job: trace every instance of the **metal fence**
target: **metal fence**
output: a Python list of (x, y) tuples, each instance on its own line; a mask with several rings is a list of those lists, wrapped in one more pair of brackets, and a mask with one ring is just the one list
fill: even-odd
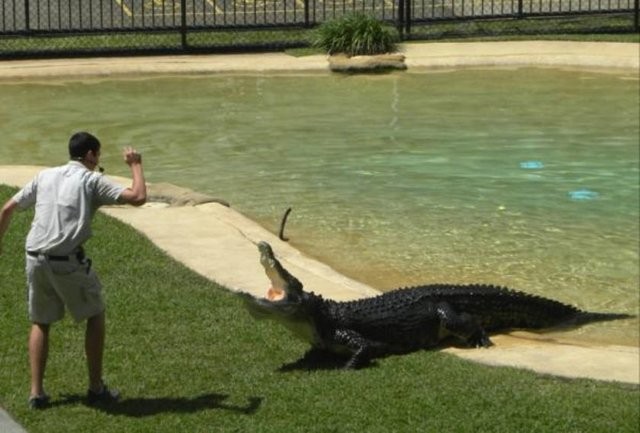
[(477, 35), (614, 32), (638, 32), (638, 18), (639, 0), (0, 0), (0, 57), (76, 55), (116, 53), (217, 51), (278, 49), (309, 44), (311, 28), (323, 22), (353, 13), (365, 13), (396, 26), (403, 39), (421, 39)]

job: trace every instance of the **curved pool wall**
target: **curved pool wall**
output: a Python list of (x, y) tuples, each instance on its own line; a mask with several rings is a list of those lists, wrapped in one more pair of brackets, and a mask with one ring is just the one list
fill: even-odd
[[(2, 84), (0, 163), (53, 165), (64, 162), (67, 137), (78, 128), (94, 131), (104, 143), (103, 164), (111, 174), (128, 175), (118, 148), (129, 143), (144, 152), (148, 179), (152, 182), (167, 181), (224, 198), (238, 210), (276, 232), (285, 208), (293, 207), (285, 232), (293, 245), (346, 274), (382, 289), (428, 282), (493, 283), (548, 296), (592, 310), (638, 313), (639, 175), (639, 85), (636, 73), (609, 73), (523, 68), (364, 76), (306, 75), (302, 76), (222, 75), (213, 76)], [(630, 344), (638, 343), (638, 321), (631, 320), (581, 328), (574, 336)]]

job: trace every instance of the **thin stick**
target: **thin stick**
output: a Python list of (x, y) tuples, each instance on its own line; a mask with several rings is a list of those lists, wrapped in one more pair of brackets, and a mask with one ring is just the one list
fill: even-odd
[(286, 223), (288, 216), (292, 209), (291, 207), (287, 208), (282, 218), (279, 231), (279, 236), (280, 240), (285, 241), (285, 242), (289, 240), (288, 238), (284, 237), (284, 231)]

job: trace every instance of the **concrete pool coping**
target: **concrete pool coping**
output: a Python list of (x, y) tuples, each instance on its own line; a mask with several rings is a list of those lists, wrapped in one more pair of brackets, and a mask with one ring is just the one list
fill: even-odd
[[(205, 203), (189, 206), (172, 207), (153, 202), (141, 208), (114, 207), (103, 211), (136, 228), (171, 256), (195, 271), (233, 290), (244, 290), (262, 294), (268, 282), (257, 261), (256, 240), (269, 240), (286, 266), (310, 288), (334, 299), (350, 299), (377, 294), (374, 289), (337, 273), (327, 266), (309, 258), (258, 225), (231, 209), (216, 203)], [(460, 67), (553, 67), (637, 72), (640, 68), (640, 43), (541, 41), (477, 43), (411, 43), (402, 45), (409, 73)], [(281, 53), (261, 54), (174, 56), (0, 61), (0, 81), (40, 81), (96, 77), (140, 76), (149, 74), (280, 73), (328, 72), (328, 63), (325, 55), (295, 57)], [(547, 340), (535, 334), (514, 333), (494, 337), (495, 346), (487, 350), (446, 349), (449, 353), (484, 364), (528, 369), (540, 373), (572, 378), (586, 378), (639, 385), (640, 381), (640, 348), (633, 346), (589, 345), (573, 342)], [(42, 167), (0, 166), (0, 183), (21, 187)], [(3, 432), (25, 432), (0, 407), (0, 425)], [(191, 254), (195, 247), (203, 252), (197, 255)], [(177, 217), (183, 222), (179, 226), (174, 224)], [(185, 234), (186, 226), (195, 228)], [(127, 179), (118, 179), (126, 185)]]
[[(639, 43), (551, 41), (511, 41), (477, 43), (459, 42), (437, 43), (407, 43), (400, 46), (406, 58), (407, 72), (464, 67), (517, 67), (524, 66), (555, 67), (606, 70), (611, 69), (640, 70)], [(327, 55), (315, 55), (296, 57), (283, 53), (263, 53), (257, 54), (161, 56), (113, 58), (95, 58), (0, 61), (0, 80), (9, 80), (127, 76), (135, 77), (150, 74), (271, 73), (329, 72)]]

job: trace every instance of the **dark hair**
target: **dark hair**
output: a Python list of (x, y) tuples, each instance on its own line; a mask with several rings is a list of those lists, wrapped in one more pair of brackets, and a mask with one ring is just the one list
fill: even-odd
[(89, 151), (93, 151), (95, 154), (100, 148), (100, 143), (98, 139), (90, 133), (84, 132), (77, 132), (70, 137), (69, 144), (69, 154), (71, 159), (80, 160), (84, 158)]

